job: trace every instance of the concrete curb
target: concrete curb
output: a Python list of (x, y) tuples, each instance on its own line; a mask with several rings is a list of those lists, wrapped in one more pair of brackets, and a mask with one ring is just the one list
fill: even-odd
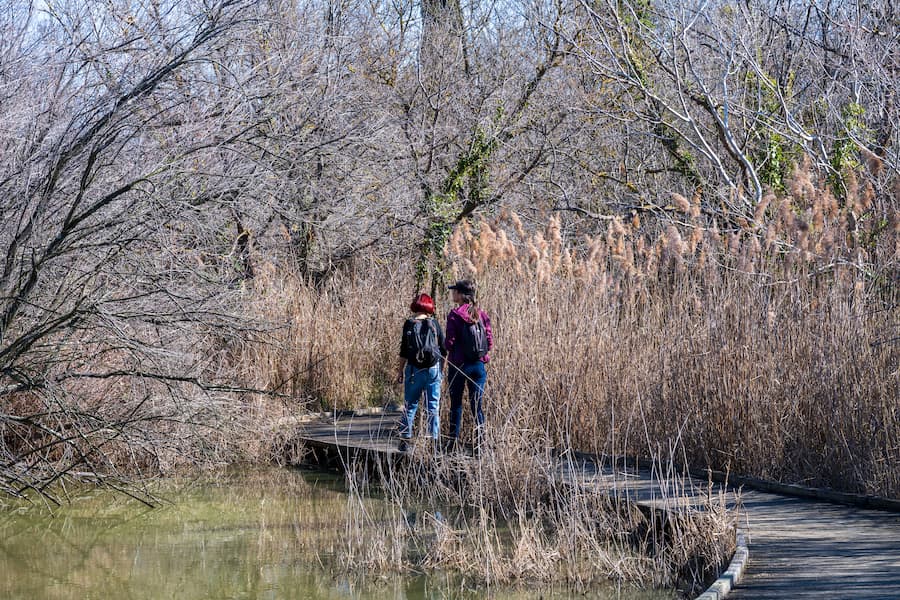
[(745, 567), (749, 559), (749, 550), (744, 532), (740, 528), (737, 532), (737, 548), (728, 567), (706, 591), (694, 600), (720, 600), (726, 598), (730, 593), (741, 581)]

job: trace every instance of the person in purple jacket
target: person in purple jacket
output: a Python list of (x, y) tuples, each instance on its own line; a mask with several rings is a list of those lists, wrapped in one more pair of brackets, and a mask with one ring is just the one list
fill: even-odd
[(482, 404), (482, 399), (487, 377), (486, 366), (490, 359), (488, 353), (493, 347), (493, 336), (489, 316), (476, 305), (476, 292), (474, 284), (468, 280), (462, 280), (449, 287), (452, 292), (452, 300), (457, 306), (447, 316), (445, 345), (448, 353), (448, 379), (450, 402), (450, 449), (454, 448), (459, 437), (462, 418), (462, 400), (464, 392), (468, 387), (470, 407), (475, 421), (476, 431), (476, 450), (480, 445), (485, 419)]

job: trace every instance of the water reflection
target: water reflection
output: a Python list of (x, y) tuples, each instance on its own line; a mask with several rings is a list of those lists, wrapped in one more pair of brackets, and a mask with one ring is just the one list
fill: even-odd
[[(53, 514), (40, 507), (14, 507), (0, 513), (0, 598), (59, 599), (222, 599), (323, 599), (372, 598), (417, 599), (494, 597), (515, 599), (567, 597), (567, 593), (548, 590), (470, 589), (463, 578), (442, 573), (371, 576), (347, 575), (338, 560), (350, 534), (349, 510), (359, 510), (359, 499), (349, 499), (339, 479), (290, 470), (269, 469), (242, 471), (165, 495), (172, 502), (154, 510), (106, 492), (89, 492)], [(656, 599), (670, 596), (656, 592), (622, 592), (613, 589), (589, 594), (593, 597)], [(373, 528), (378, 528), (378, 499), (363, 499)]]

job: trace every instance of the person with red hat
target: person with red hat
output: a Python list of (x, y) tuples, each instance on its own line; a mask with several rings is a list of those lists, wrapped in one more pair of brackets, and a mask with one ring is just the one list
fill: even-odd
[(400, 377), (402, 377), (404, 388), (404, 411), (399, 425), (400, 443), (400, 450), (405, 451), (413, 434), (414, 422), (421, 398), (424, 394), (426, 402), (428, 436), (437, 444), (440, 434), (439, 412), (443, 366), (446, 354), (444, 333), (434, 316), (435, 309), (433, 300), (428, 294), (418, 294), (409, 307), (413, 315), (404, 322), (400, 350), (400, 356), (403, 360)]

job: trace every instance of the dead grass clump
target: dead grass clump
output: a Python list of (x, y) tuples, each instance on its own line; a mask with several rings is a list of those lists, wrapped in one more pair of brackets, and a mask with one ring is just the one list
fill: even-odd
[[(507, 263), (487, 263), (463, 233), (455, 245), (478, 270), (484, 303), (495, 313), (498, 341), (490, 376), (488, 402), (494, 419), (522, 409), (530, 415), (524, 422), (549, 436), (552, 444), (649, 455), (648, 441), (664, 445), (678, 439), (690, 463), (782, 480), (868, 493), (900, 496), (900, 414), (897, 410), (899, 354), (895, 337), (898, 291), (897, 230), (875, 223), (889, 223), (891, 208), (874, 198), (838, 207), (829, 191), (815, 185), (810, 174), (797, 173), (795, 196), (777, 199), (776, 211), (758, 210), (759, 232), (749, 229), (722, 232), (715, 226), (667, 226), (657, 234), (630, 232), (617, 220), (611, 221), (604, 236), (570, 244), (571, 270), (557, 267), (553, 250), (539, 233), (520, 240), (512, 230), (507, 238), (519, 249), (521, 275)], [(869, 211), (865, 220), (855, 219), (857, 230), (847, 229), (856, 211)], [(560, 230), (557, 220), (551, 220), (548, 236)], [(685, 210), (692, 203), (683, 197), (674, 199)], [(770, 194), (763, 204), (776, 204)]]
[[(248, 308), (254, 320), (269, 325), (236, 349), (233, 364), (242, 371), (242, 379), (258, 389), (276, 390), (317, 408), (359, 407), (394, 399), (395, 392), (391, 387), (394, 364), (384, 359), (396, 355), (396, 336), (405, 314), (405, 301), (380, 302), (376, 295), (390, 289), (405, 289), (397, 279), (384, 281), (377, 290), (360, 281), (347, 284), (333, 282), (323, 287), (316, 287), (270, 265), (258, 269)], [(293, 413), (297, 407), (286, 407)]]
[[(691, 465), (857, 492), (900, 496), (900, 417), (895, 400), (900, 396), (900, 346), (896, 342), (900, 233), (894, 203), (861, 190), (856, 201), (839, 203), (815, 175), (801, 169), (794, 176), (791, 196), (766, 195), (752, 222), (737, 227), (691, 215), (690, 223), (637, 226), (614, 217), (597, 235), (572, 236), (555, 215), (544, 230), (528, 230), (518, 216), (506, 212), (493, 222), (463, 223), (449, 242), (448, 258), (455, 270), (447, 276), (477, 276), (482, 304), (491, 312), (497, 336), (485, 400), (490, 422), (501, 428), (510, 422), (528, 432), (532, 443), (606, 452), (652, 455), (654, 444), (678, 443)], [(262, 271), (250, 306), (274, 325), (242, 350), (239, 363), (258, 385), (284, 390), (317, 406), (357, 406), (394, 397), (399, 392), (388, 383), (410, 278), (408, 271), (371, 268), (319, 290), (274, 270)], [(681, 209), (696, 213), (695, 198), (674, 198)], [(390, 301), (360, 302), (374, 295)]]
[[(350, 469), (350, 486), (360, 499), (353, 508), (364, 510), (363, 498), (374, 494), (384, 499), (387, 508), (375, 509), (376, 513), (352, 517), (354, 523), (366, 526), (348, 530), (349, 549), (344, 562), (346, 568), (407, 570), (436, 569), (455, 572), (482, 585), (538, 583), (560, 585), (583, 592), (611, 581), (629, 585), (697, 591), (726, 563), (734, 549), (734, 513), (725, 509), (723, 498), (713, 498), (687, 510), (673, 501), (671, 513), (646, 513), (613, 497), (609, 481), (593, 478), (592, 471), (541, 449), (541, 443), (527, 448), (528, 432), (522, 428), (492, 429), (487, 435), (488, 445), (476, 460), (460, 455), (437, 455), (418, 447), (412, 459), (382, 470), (378, 486), (371, 488), (368, 471)], [(661, 488), (679, 496), (690, 481), (682, 479)], [(380, 533), (367, 537), (364, 530), (376, 524)]]

